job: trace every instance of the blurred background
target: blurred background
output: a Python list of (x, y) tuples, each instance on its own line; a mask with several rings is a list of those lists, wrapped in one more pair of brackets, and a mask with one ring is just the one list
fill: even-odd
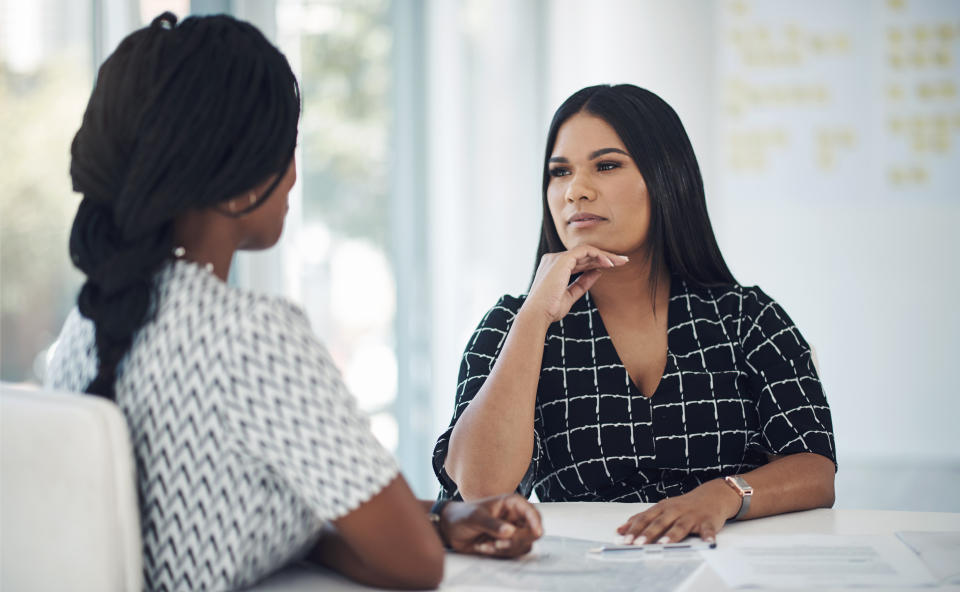
[(46, 352), (74, 301), (81, 278), (67, 258), (67, 235), (79, 198), (71, 190), (68, 153), (99, 65), (124, 36), (167, 9), (181, 16), (226, 12), (255, 23), (284, 50), (302, 83), (304, 102), (297, 183), (282, 243), (268, 253), (238, 255), (231, 282), (286, 296), (306, 307), (315, 330), (325, 339), (379, 439), (396, 454), (416, 494), (432, 498), (438, 489), (429, 464), (434, 440), (450, 419), (460, 355), (472, 330), (499, 295), (524, 293), (532, 273), (540, 220), (540, 181), (545, 135), (553, 109), (578, 88), (602, 82), (629, 82), (656, 91), (677, 110), (692, 140), (705, 178), (709, 209), (725, 258), (740, 283), (760, 286), (785, 307), (815, 349), (833, 413), (839, 456), (837, 508), (960, 511), (960, 391), (955, 378), (960, 362), (960, 231), (960, 3), (953, 0), (718, 0), (215, 0), (0, 0), (0, 379), (36, 383), (43, 375)]

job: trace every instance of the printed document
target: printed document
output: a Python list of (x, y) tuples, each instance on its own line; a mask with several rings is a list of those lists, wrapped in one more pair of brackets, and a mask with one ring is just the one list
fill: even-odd
[(935, 585), (935, 580), (916, 554), (893, 534), (869, 536), (828, 535), (730, 535), (718, 538), (718, 549), (703, 555), (709, 564), (730, 587), (798, 588), (802, 589), (875, 587), (909, 587)]
[(895, 534), (918, 555), (934, 576), (942, 584), (960, 584), (960, 532), (934, 532), (912, 531), (900, 531)]
[(463, 567), (443, 582), (442, 590), (461, 592), (487, 590), (537, 590), (563, 592), (605, 591), (616, 592), (668, 592), (676, 590), (704, 563), (700, 553), (696, 551), (673, 551), (649, 554), (642, 551), (613, 554), (588, 553), (589, 549), (596, 547), (598, 542), (571, 538), (546, 536), (536, 542), (532, 552), (521, 558), (509, 561), (489, 558), (471, 558), (461, 562)]

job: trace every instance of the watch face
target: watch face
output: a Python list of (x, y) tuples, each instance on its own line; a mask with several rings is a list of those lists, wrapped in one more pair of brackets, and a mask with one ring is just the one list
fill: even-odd
[(737, 475), (732, 478), (736, 484), (741, 490), (745, 495), (752, 493), (752, 488), (743, 477)]
[(752, 488), (743, 477), (737, 475), (733, 476), (729, 476), (725, 478), (730, 485), (736, 489), (741, 496), (751, 495), (753, 491)]

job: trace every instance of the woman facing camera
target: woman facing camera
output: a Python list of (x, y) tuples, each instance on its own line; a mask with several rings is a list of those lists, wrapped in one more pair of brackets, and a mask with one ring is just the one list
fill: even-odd
[(543, 176), (543, 217), (535, 276), (525, 297), (503, 296), (483, 318), (463, 354), (453, 420), (436, 445), (433, 463), (446, 498), (474, 499), (515, 490), (527, 497), (534, 489), (541, 501), (657, 502), (653, 507), (628, 519), (617, 531), (633, 543), (679, 541), (692, 532), (710, 541), (726, 521), (832, 505), (834, 499), (835, 451), (830, 411), (807, 344), (782, 308), (757, 287), (739, 286), (723, 260), (708, 218), (702, 180), (693, 149), (675, 111), (654, 93), (629, 85), (587, 87), (572, 96), (557, 110), (548, 133)]
[(434, 588), (442, 578), (444, 543), (453, 549), (506, 557), (524, 554), (541, 531), (538, 513), (520, 496), (499, 496), (465, 504), (431, 505), (415, 499), (389, 453), (378, 443), (301, 308), (225, 283), (236, 250), (269, 248), (279, 239), (297, 171), (294, 160), (300, 104), (299, 86), (284, 56), (253, 26), (226, 16), (188, 18), (178, 25), (175, 16), (167, 12), (126, 38), (104, 63), (72, 147), (71, 177), (82, 197), (72, 229), (69, 253), (87, 280), (65, 325), (48, 370), (47, 385), (115, 399), (128, 421), (136, 458), (147, 589), (234, 589), (246, 587), (293, 560), (304, 558), (326, 564), (360, 582), (381, 587)]

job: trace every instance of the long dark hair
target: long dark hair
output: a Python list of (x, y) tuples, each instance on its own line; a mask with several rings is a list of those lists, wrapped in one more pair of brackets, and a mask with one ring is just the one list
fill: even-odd
[(647, 255), (650, 265), (650, 291), (655, 296), (658, 280), (665, 266), (668, 271), (697, 286), (705, 287), (737, 284), (721, 254), (708, 217), (701, 173), (690, 141), (676, 112), (656, 94), (632, 84), (588, 86), (569, 97), (556, 111), (549, 129), (544, 160), (542, 188), (543, 217), (534, 274), (543, 254), (565, 251), (548, 206), (547, 192), (550, 181), (549, 163), (560, 127), (573, 115), (584, 112), (604, 120), (616, 131), (646, 183), (651, 205)]
[[(80, 128), (72, 142), (70, 171), (74, 190), (83, 194), (73, 225), (69, 244), (72, 261), (87, 277), (77, 299), (80, 313), (94, 322), (99, 371), (85, 391), (113, 399), (117, 367), (131, 345), (135, 332), (148, 320), (153, 304), (153, 276), (173, 256), (173, 219), (188, 209), (212, 206), (251, 189), (276, 173), (280, 177), (291, 161), (296, 144), (300, 104), (299, 86), (286, 59), (254, 26), (224, 15), (188, 18), (178, 25), (176, 16), (167, 12), (124, 39), (101, 67)], [(276, 183), (246, 211), (263, 203), (271, 194)]]

